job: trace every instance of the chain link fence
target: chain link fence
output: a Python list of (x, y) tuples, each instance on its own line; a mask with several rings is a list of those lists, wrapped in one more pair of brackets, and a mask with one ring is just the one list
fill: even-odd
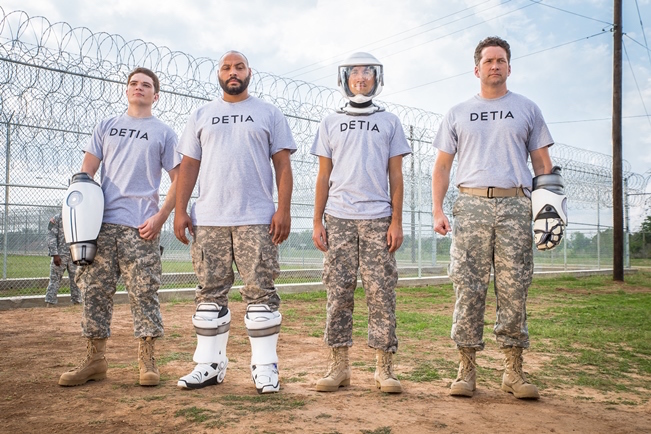
[[(0, 281), (0, 298), (44, 294), (48, 279), (50, 259), (47, 255), (47, 227), (49, 219), (58, 212), (70, 177), (81, 168), (82, 149), (89, 139), (95, 125), (105, 118), (126, 111), (125, 78), (135, 66), (144, 66), (158, 73), (161, 83), (161, 97), (154, 107), (154, 114), (173, 128), (180, 135), (191, 110), (222, 95), (217, 79), (217, 60), (198, 58), (141, 41), (126, 41), (118, 35), (92, 32), (84, 28), (72, 28), (66, 23), (51, 23), (42, 17), (30, 17), (20, 11), (7, 13), (0, 7), (0, 160), (2, 205), (0, 211), (2, 274)], [(254, 71), (250, 87), (251, 94), (277, 105), (289, 122), (299, 149), (292, 157), (294, 184), (292, 204), (292, 233), (280, 247), (281, 275), (277, 283), (317, 282), (321, 280), (322, 256), (311, 241), (314, 188), (319, 161), (308, 153), (321, 119), (344, 104), (337, 90)], [(431, 144), (443, 116), (419, 109), (379, 101), (380, 105), (399, 116), (413, 152), (403, 163), (405, 185), (404, 226), (405, 242), (397, 254), (401, 277), (418, 277), (445, 274), (451, 238), (436, 236), (432, 230), (431, 203), (431, 172), (436, 153)], [(555, 163), (563, 167), (570, 210), (612, 207), (611, 157), (561, 144), (556, 144), (550, 150)], [(580, 234), (591, 239), (603, 230), (577, 225), (569, 230), (565, 248), (536, 256), (541, 266), (590, 267), (612, 265), (612, 252), (604, 246), (612, 244), (612, 234), (603, 228), (604, 248), (591, 247), (581, 250), (574, 248)], [(173, 214), (162, 229), (163, 263), (163, 288), (192, 287), (198, 283), (192, 269), (188, 247), (177, 241), (172, 230)], [(624, 167), (627, 192), (644, 192), (649, 178), (632, 172), (626, 161)], [(451, 187), (444, 204), (448, 212), (459, 191)], [(160, 192), (169, 189), (169, 179), (164, 177)], [(628, 206), (642, 206), (634, 194)], [(65, 281), (61, 293), (69, 291)]]

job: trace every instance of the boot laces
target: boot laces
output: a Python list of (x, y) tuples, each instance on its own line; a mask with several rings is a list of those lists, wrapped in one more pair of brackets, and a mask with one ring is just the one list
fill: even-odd
[(523, 362), (522, 351), (518, 349), (514, 349), (512, 352), (512, 369), (523, 382), (524, 383), (528, 383), (526, 376), (523, 369)]
[(93, 345), (92, 341), (89, 339), (87, 342), (87, 349), (86, 354), (78, 363), (75, 369), (73, 370), (80, 370), (82, 369), (92, 360), (93, 356), (96, 352), (95, 348)]
[(392, 353), (383, 353), (381, 361), (381, 367), (380, 371), (384, 379), (397, 379), (394, 374), (392, 370)]
[(471, 355), (465, 351), (460, 351), (460, 357), (462, 372), (461, 372), (463, 379), (476, 367), (476, 363), (472, 359)]
[(341, 354), (333, 348), (330, 354), (330, 361), (327, 372), (324, 378), (330, 377), (334, 377), (337, 371), (338, 371), (338, 367), (344, 363), (344, 359), (343, 354)]
[(144, 337), (140, 346), (140, 357), (147, 371), (155, 371), (155, 361), (153, 344), (153, 340), (148, 340)]

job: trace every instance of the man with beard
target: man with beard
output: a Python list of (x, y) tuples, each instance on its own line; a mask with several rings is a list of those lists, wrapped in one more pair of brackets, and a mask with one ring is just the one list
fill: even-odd
[[(221, 383), (224, 379), (228, 362), (226, 351), (231, 316), (228, 307), (228, 293), (234, 281), (233, 261), (245, 285), (239, 290), (247, 306), (245, 323), (251, 344), (251, 375), (258, 393), (270, 393), (279, 391), (278, 360), (276, 349), (282, 316), (278, 311), (280, 300), (273, 282), (279, 274), (277, 246), (288, 237), (290, 230), (290, 206), (293, 182), (289, 155), (297, 150), (288, 123), (278, 108), (249, 94), (248, 87), (252, 72), (244, 55), (236, 51), (228, 51), (219, 61), (218, 79), (224, 96), (201, 107), (191, 115), (177, 149), (183, 156), (180, 169), (174, 224), (176, 237), (187, 245), (186, 228), (193, 238), (191, 253), (194, 269), (199, 282), (195, 293), (196, 311), (192, 318), (198, 340), (193, 359), (197, 364), (194, 371), (178, 380), (178, 386), (187, 389), (196, 389)], [(198, 178), (199, 194), (188, 216), (187, 205)], [(270, 159), (274, 166), (278, 196), (277, 210), (273, 201), (273, 176)]]

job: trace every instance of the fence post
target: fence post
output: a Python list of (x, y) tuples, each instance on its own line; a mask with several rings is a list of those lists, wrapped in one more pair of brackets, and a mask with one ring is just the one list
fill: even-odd
[(7, 279), (7, 254), (8, 232), (9, 191), (10, 168), (9, 164), (10, 160), (10, 124), (12, 115), (6, 125), (6, 157), (5, 166), (6, 164), (5, 173), (5, 198), (4, 221), (4, 231), (3, 254), (3, 273), (2, 278)]
[(434, 267), (437, 263), (437, 233), (432, 229), (432, 264)]
[(415, 253), (416, 245), (416, 231), (415, 226), (416, 222), (415, 213), (416, 208), (415, 185), (415, 153), (413, 137), (413, 126), (409, 126), (409, 138), (410, 146), (412, 151), (410, 165), (411, 174), (410, 185), (410, 207), (411, 211), (410, 222), (410, 226), (411, 244), (410, 242), (411, 260), (412, 264), (416, 262), (416, 251)]
[[(421, 172), (422, 166), (422, 162), (421, 151), (422, 143), (419, 139), (418, 146), (418, 173), (417, 182), (418, 190), (417, 188), (418, 204), (418, 228), (419, 226), (418, 235), (418, 278), (422, 277), (422, 214), (421, 210), (422, 198)], [(413, 127), (411, 127), (411, 128), (413, 132)]]
[(629, 215), (628, 192), (628, 177), (624, 177), (624, 216), (625, 220), (624, 225), (624, 268), (630, 268), (630, 255), (629, 232)]
[(567, 271), (567, 236), (565, 236), (564, 238), (563, 236), (563, 240), (564, 262), (564, 271)]
[(600, 206), (600, 198), (599, 189), (597, 189), (597, 269), (601, 270), (600, 259)]

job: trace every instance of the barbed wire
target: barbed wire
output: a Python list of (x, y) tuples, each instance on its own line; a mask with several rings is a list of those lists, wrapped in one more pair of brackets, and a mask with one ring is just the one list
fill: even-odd
[[(0, 120), (4, 125), (5, 155), (11, 155), (4, 165), (11, 178), (4, 179), (6, 184), (31, 185), (60, 185), (81, 166), (82, 150), (94, 128), (101, 120), (126, 110), (125, 81), (130, 70), (139, 65), (156, 71), (161, 81), (161, 97), (154, 107), (154, 114), (180, 134), (190, 113), (205, 102), (221, 96), (221, 90), (217, 79), (218, 61), (177, 51), (141, 40), (128, 41), (118, 35), (92, 31), (83, 27), (74, 28), (64, 22), (51, 23), (44, 17), (31, 17), (22, 11), (5, 12), (0, 6)], [(294, 170), (294, 202), (312, 204), (317, 161), (309, 152), (320, 120), (345, 103), (337, 90), (254, 70), (250, 88), (251, 93), (277, 106), (287, 117), (299, 149), (292, 159)], [(377, 102), (400, 118), (414, 152), (404, 162), (406, 208), (428, 213), (431, 208), (431, 170), (437, 153), (431, 144), (442, 119), (442, 115), (416, 108), (379, 101)], [(562, 166), (570, 208), (612, 207), (612, 157), (558, 142), (550, 150), (554, 163)], [(630, 164), (624, 160), (623, 168), (629, 206), (649, 206), (644, 195), (650, 176), (630, 172)], [(11, 203), (23, 203), (16, 195), (25, 193), (18, 189), (11, 189)], [(448, 210), (458, 191), (451, 189), (444, 204)], [(53, 205), (58, 199), (51, 195), (42, 199), (42, 205)]]

